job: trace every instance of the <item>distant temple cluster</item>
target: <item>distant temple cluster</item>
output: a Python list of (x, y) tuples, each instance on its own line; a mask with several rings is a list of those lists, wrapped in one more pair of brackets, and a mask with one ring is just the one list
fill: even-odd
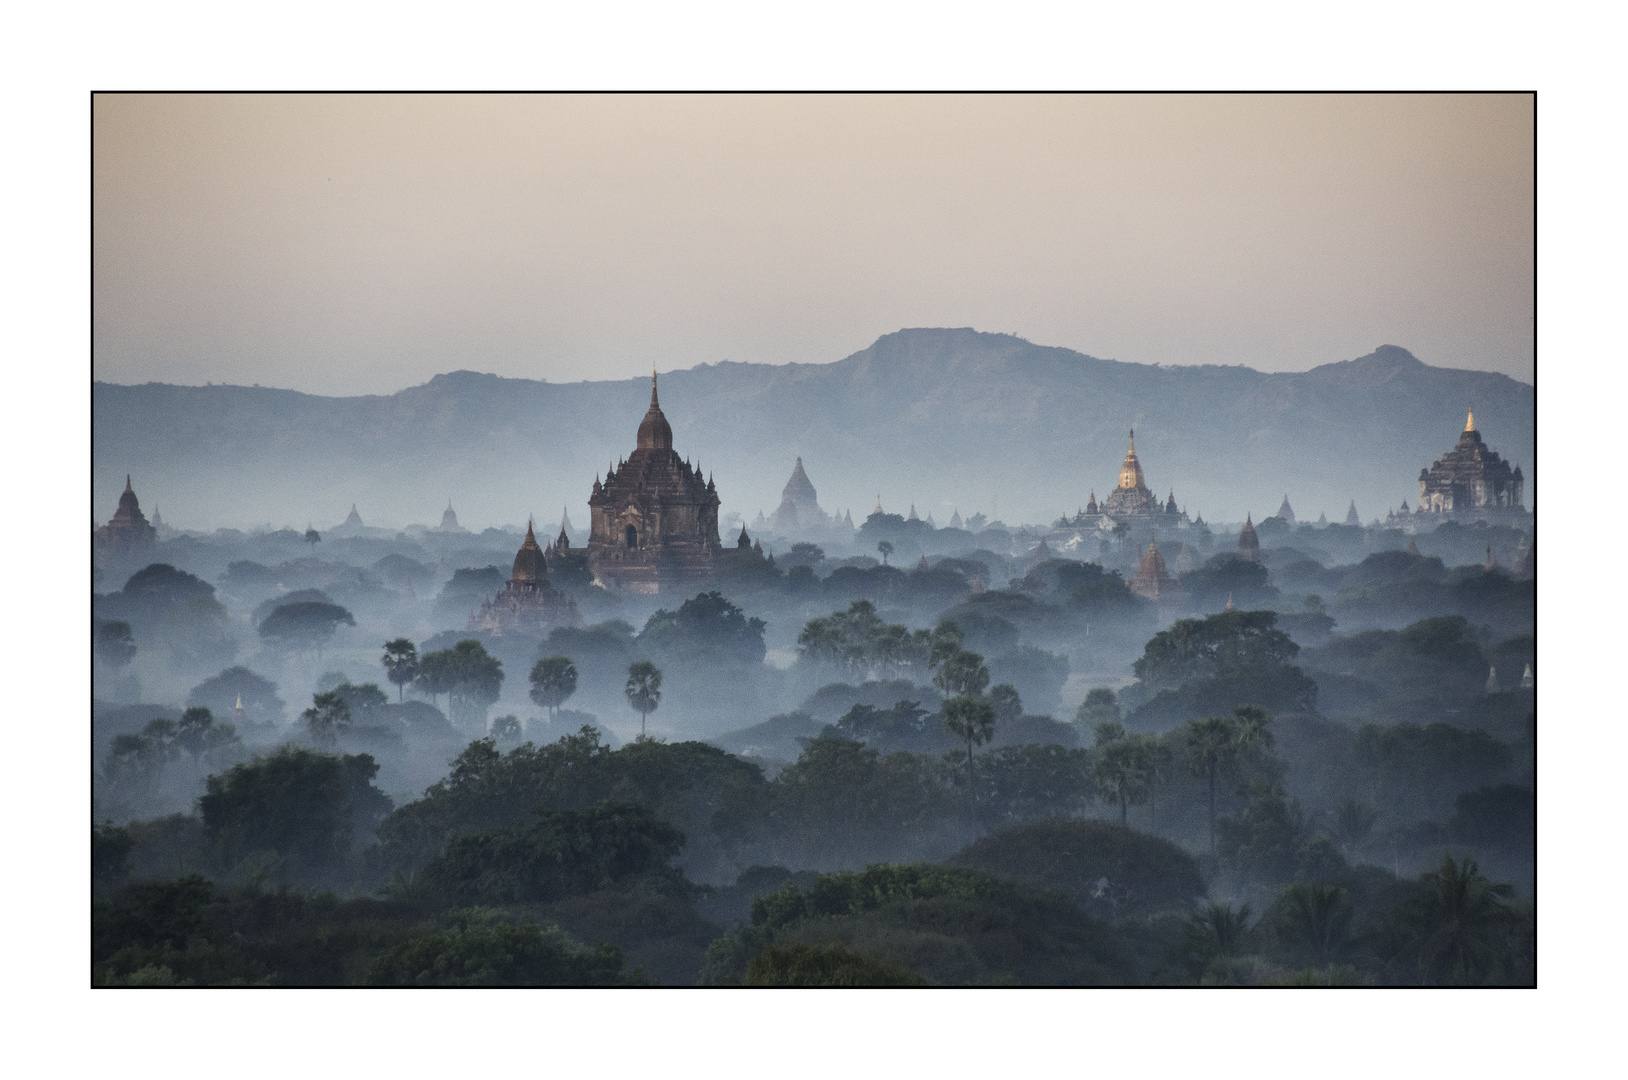
[[(589, 500), (591, 523), (587, 548), (571, 548), (569, 514), (563, 516), (558, 537), (545, 549), (529, 522), (507, 583), (469, 615), (468, 629), (498, 635), (582, 624), (575, 603), (549, 581), (550, 560), (589, 573), (600, 587), (650, 594), (697, 586), (719, 572), (743, 581), (773, 566), (773, 556), (742, 527), (734, 544), (726, 549), (719, 536), (720, 497), (713, 480), (673, 449), (673, 430), (659, 404), (657, 378), (653, 372), (649, 406), (637, 429), (635, 450), (595, 480)], [(1174, 542), (1175, 564), (1169, 567), (1155, 537), (1161, 528), (1180, 530), (1205, 526), (1201, 515), (1191, 520), (1170, 492), (1162, 502), (1148, 486), (1131, 434), (1115, 487), (1099, 503), (1093, 490), (1085, 508), (1054, 526), (1074, 535), (1060, 538), (1066, 551), (1076, 550), (1087, 532), (1099, 533), (1105, 554), (1112, 537), (1127, 542), (1126, 527), (1151, 530), (1130, 590), (1162, 607), (1187, 601), (1180, 575), (1195, 568), (1195, 544)], [(1383, 524), (1411, 532), (1446, 521), (1488, 521), (1529, 527), (1522, 473), (1484, 443), (1471, 413), (1455, 446), (1419, 474), (1418, 507), (1390, 511)], [(757, 526), (781, 537), (848, 539), (856, 532), (851, 514), (827, 514), (799, 456), (772, 517), (758, 513)], [(113, 518), (93, 532), (93, 554), (98, 568), (146, 557), (165, 531), (157, 519), (146, 521), (128, 476)], [(1251, 514), (1247, 514), (1237, 537), (1236, 558), (1260, 562), (1261, 540)], [(359, 537), (384, 531), (366, 528), (354, 503), (346, 520), (328, 532), (336, 538)], [(1286, 493), (1275, 516), (1261, 526), (1296, 526), (1296, 516)], [(434, 533), (464, 534), (450, 500)], [(1536, 548), (1524, 540), (1517, 557), (1517, 574), (1532, 573)], [(952, 529), (981, 528), (981, 514), (964, 523), (957, 509), (947, 523)], [(1029, 557), (1036, 562), (1053, 557), (1043, 538)], [(907, 521), (937, 529), (929, 512), (924, 522), (912, 504)], [(1362, 526), (1353, 499), (1343, 524)], [(884, 514), (879, 497), (872, 519)], [(1487, 569), (1495, 568), (1490, 547)], [(321, 539), (308, 529), (307, 540)]]

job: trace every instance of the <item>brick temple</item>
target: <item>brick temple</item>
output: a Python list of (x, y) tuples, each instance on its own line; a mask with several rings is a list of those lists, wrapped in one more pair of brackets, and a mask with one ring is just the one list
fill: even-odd
[(709, 578), (723, 549), (718, 530), (719, 498), (714, 484), (673, 450), (673, 432), (659, 405), (656, 377), (653, 373), (650, 405), (638, 428), (636, 450), (618, 466), (612, 468), (601, 482), (597, 477), (590, 497), (591, 529), (588, 550), (589, 564), (599, 585), (650, 594), (697, 584)]

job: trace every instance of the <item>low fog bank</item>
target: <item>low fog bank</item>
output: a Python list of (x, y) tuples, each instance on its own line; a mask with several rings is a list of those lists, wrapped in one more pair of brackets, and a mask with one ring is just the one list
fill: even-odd
[[(505, 905), (570, 937), (536, 948), (585, 980), (737, 981), (806, 964), (879, 964), (880, 980), (975, 981), (1015, 972), (1020, 981), (1269, 981), (1304, 967), (1359, 981), (1441, 981), (1447, 968), (1399, 965), (1382, 940), (1451, 867), (1512, 886), (1516, 907), (1534, 899), (1535, 594), (1527, 536), (1509, 527), (1449, 526), (1412, 536), (1397, 529), (1261, 523), (1259, 558), (1240, 558), (1235, 529), (1197, 527), (1156, 537), (1172, 581), (1156, 604), (1131, 590), (1152, 538), (1133, 530), (1070, 549), (1056, 529), (969, 518), (956, 530), (877, 513), (852, 530), (797, 537), (746, 524), (761, 549), (730, 547), (712, 582), (676, 596), (617, 594), (595, 586), (578, 556), (550, 557), (550, 580), (574, 602), (580, 625), (504, 635), (468, 628), (471, 614), (508, 579), (521, 531), (166, 534), (138, 564), (105, 566), (95, 582), (94, 814), (118, 854), (106, 888), (206, 874), (200, 911), (267, 880), (400, 906), (407, 913)], [(871, 915), (818, 912), (806, 891), (816, 879), (878, 895), (967, 897), (1031, 915), (1037, 940), (1093, 942), (1067, 970), (1009, 958), (965, 966), (921, 959)], [(634, 846), (599, 885), (515, 883), (491, 893), (509, 860), (567, 834)], [(1348, 916), (1346, 952), (1310, 958), (1289, 929), (1310, 888)], [(333, 792), (331, 821), (283, 836), (242, 817), (303, 792)], [(1061, 888), (1069, 905), (1043, 915), (1026, 888)], [(897, 879), (824, 878), (886, 862)], [(627, 963), (593, 968), (596, 943), (615, 944)], [(466, 920), (438, 934), (497, 934)], [(1064, 844), (1044, 829), (1089, 830)], [(832, 959), (833, 934), (855, 951)], [(1058, 851), (1094, 852), (1078, 867)]]

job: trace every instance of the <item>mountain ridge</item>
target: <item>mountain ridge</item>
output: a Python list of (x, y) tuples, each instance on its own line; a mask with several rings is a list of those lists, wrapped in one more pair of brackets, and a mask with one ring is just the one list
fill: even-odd
[[(1299, 372), (1265, 373), (1240, 365), (1153, 365), (1107, 359), (969, 328), (906, 328), (831, 363), (775, 365), (725, 360), (665, 373), (659, 387), (681, 453), (716, 471), (726, 511), (772, 512), (795, 457), (801, 455), (826, 509), (866, 514), (875, 498), (948, 514), (950, 507), (1032, 522), (1050, 519), (1109, 489), (1131, 427), (1151, 483), (1212, 520), (1271, 513), (1285, 489), (1302, 517), (1343, 517), (1346, 500), (1355, 497), (1366, 520), (1414, 494), (1417, 471), (1451, 446), (1472, 404), (1488, 443), (1525, 467), (1533, 493), (1534, 388), (1502, 374), (1430, 367), (1399, 345)], [(458, 369), (388, 395), (329, 397), (270, 387), (93, 384), (93, 513), (105, 518), (129, 471), (145, 504), (159, 503), (176, 525), (339, 520), (354, 500), (367, 520), (433, 523), (450, 496), (467, 522), (511, 523), (584, 503), (595, 472), (626, 452), (648, 396), (642, 378), (558, 383)]]

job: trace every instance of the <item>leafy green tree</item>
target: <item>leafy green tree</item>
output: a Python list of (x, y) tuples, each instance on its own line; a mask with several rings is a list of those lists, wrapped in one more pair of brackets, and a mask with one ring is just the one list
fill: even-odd
[(417, 674), (419, 658), (416, 646), (410, 639), (404, 637), (385, 642), (382, 660), (389, 681), (398, 686), (398, 702), (404, 701), (405, 685), (412, 682)]
[(814, 566), (823, 560), (825, 556), (824, 550), (816, 544), (805, 542), (793, 543), (786, 561), (789, 566)]
[(539, 659), (530, 672), (531, 700), (549, 710), (551, 724), (557, 717), (558, 711), (577, 689), (578, 671), (570, 658), (565, 656), (552, 656)]
[(450, 650), (442, 650), (423, 654), (418, 663), (414, 681), (415, 688), (419, 693), (429, 697), (432, 705), (436, 704), (438, 696), (451, 690), (454, 680), (453, 664)]
[(1100, 750), (1108, 745), (1126, 738), (1126, 732), (1122, 724), (1116, 721), (1105, 721), (1095, 725), (1093, 730), (1094, 742), (1094, 748)]
[(1093, 915), (1112, 918), (1191, 910), (1194, 903), (1205, 895), (1206, 886), (1197, 861), (1183, 849), (1169, 841), (1104, 821), (1078, 818), (1050, 818), (992, 833), (976, 841), (948, 860), (950, 865), (973, 867), (1043, 887), (1056, 888)]
[(515, 824), (449, 839), (442, 853), (425, 866), (419, 877), (426, 888), (458, 906), (548, 902), (590, 892), (626, 888), (642, 883), (682, 884), (682, 875), (668, 864), (686, 842), (683, 832), (654, 817), (646, 806), (607, 802), (582, 811), (540, 808), (531, 824)]
[(1458, 863), (1445, 855), (1439, 867), (1419, 878), (1419, 890), (1392, 913), (1385, 928), (1393, 963), (1412, 966), (1428, 982), (1462, 982), (1482, 980), (1508, 972), (1507, 943), (1516, 917), (1504, 899), (1513, 892), (1509, 885), (1493, 883), (1481, 874), (1475, 861), (1467, 858)]
[(969, 797), (976, 799), (974, 785), (974, 747), (988, 741), (993, 735), (995, 724), (995, 710), (987, 697), (975, 693), (967, 694), (963, 693), (946, 700), (943, 705), (944, 729), (952, 736), (966, 744)]
[(522, 727), (518, 717), (512, 714), (495, 718), (492, 722), (490, 730), (490, 735), (497, 744), (512, 747), (520, 742), (522, 735)]
[(448, 712), (450, 718), (468, 728), (478, 722), (484, 728), (486, 710), (500, 698), (503, 676), (501, 661), (490, 655), (478, 639), (466, 639), (456, 643), (451, 649), (426, 653), (420, 658), (417, 680), (421, 691), (430, 694), (433, 704), (436, 694), (444, 692), (449, 696)]
[(344, 679), (332, 688), (343, 700), (348, 708), (353, 723), (364, 723), (376, 720), (380, 717), (382, 709), (388, 705), (388, 695), (374, 683), (352, 684), (348, 679)]
[(676, 612), (660, 609), (652, 615), (639, 637), (641, 644), (654, 653), (682, 660), (731, 660), (754, 664), (760, 663), (767, 654), (763, 636), (767, 624), (760, 618), (752, 618), (714, 589), (685, 601)]
[(95, 627), (94, 648), (96, 658), (114, 672), (122, 671), (133, 659), (137, 650), (130, 623), (120, 620), (98, 620)]
[(964, 636), (960, 626), (954, 621), (947, 619), (941, 619), (932, 632), (929, 641), (928, 665), (930, 670), (934, 670), (963, 649)]
[(313, 694), (313, 705), (300, 714), (314, 741), (323, 746), (336, 745), (338, 735), (349, 729), (351, 722), (351, 710), (343, 695), (336, 691)]
[(259, 624), (258, 633), (267, 642), (291, 649), (315, 651), (320, 657), (322, 647), (330, 640), (340, 625), (355, 626), (355, 619), (348, 610), (338, 605), (316, 601), (304, 601), (282, 605), (275, 609)]
[(192, 707), (185, 710), (176, 728), (175, 741), (178, 748), (195, 760), (201, 761), (210, 753), (238, 745), (241, 741), (233, 725), (229, 723), (216, 724), (210, 710), (202, 707)]
[(886, 539), (877, 543), (877, 551), (882, 555), (883, 566), (887, 565), (888, 557), (892, 554), (895, 549), (894, 545)]
[(630, 704), (641, 716), (641, 736), (645, 734), (648, 714), (658, 708), (661, 698), (662, 673), (651, 661), (637, 661), (630, 665), (624, 693)]
[(1189, 722), (1183, 733), (1183, 751), (1189, 768), (1195, 776), (1206, 779), (1208, 787), (1208, 813), (1211, 859), (1217, 858), (1216, 821), (1216, 796), (1218, 775), (1236, 760), (1238, 750), (1233, 721), (1224, 717), (1207, 717)]
[(808, 620), (798, 638), (799, 653), (805, 660), (841, 666), (857, 676), (918, 668), (929, 663), (935, 634), (924, 629), (913, 631), (901, 624), (887, 624), (877, 614), (874, 604), (867, 600), (852, 601), (847, 610)]
[(1091, 689), (1075, 714), (1075, 723), (1085, 730), (1091, 730), (1104, 723), (1118, 723), (1123, 719), (1117, 697), (1111, 689), (1099, 687)]
[(92, 879), (93, 889), (100, 891), (116, 885), (128, 875), (128, 856), (134, 844), (129, 831), (107, 822), (101, 825), (92, 825)]
[(227, 861), (255, 852), (273, 852), (280, 856), (278, 866), (292, 876), (340, 869), (356, 845), (369, 838), (376, 823), (391, 810), (391, 800), (371, 783), (379, 768), (370, 754), (335, 756), (286, 745), (273, 753), (233, 767), (224, 774), (210, 777), (198, 804), (207, 837)]
[(249, 719), (257, 723), (279, 723), (284, 715), (285, 703), (277, 694), (277, 685), (243, 666), (233, 666), (195, 686), (187, 697), (187, 705), (207, 707), (216, 715), (231, 714), (240, 700)]

